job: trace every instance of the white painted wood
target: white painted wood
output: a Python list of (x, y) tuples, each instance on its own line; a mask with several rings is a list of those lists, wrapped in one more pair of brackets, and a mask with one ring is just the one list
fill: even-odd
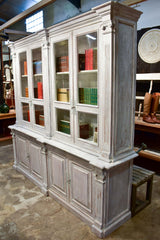
[(160, 73), (146, 73), (142, 74), (136, 74), (136, 80), (150, 80), (148, 81), (153, 80), (160, 80)]
[(67, 190), (67, 183), (66, 166), (66, 159), (61, 156), (55, 155), (57, 154), (50, 153), (49, 165), (50, 167), (49, 172), (49, 176), (50, 180), (49, 183), (49, 187), (53, 189), (53, 191), (57, 192), (62, 195), (66, 198)]
[(25, 138), (22, 138), (17, 136), (16, 141), (16, 147), (17, 159), (17, 163), (21, 165), (23, 169), (24, 168), (27, 169), (29, 171), (30, 166), (30, 162), (28, 150), (28, 143)]
[(70, 198), (71, 204), (72, 204), (76, 207), (81, 208), (89, 212), (91, 212), (91, 171), (90, 173), (89, 169), (85, 169), (84, 166), (80, 166), (77, 164), (71, 161), (70, 162), (70, 178), (71, 184), (70, 182), (71, 192)]
[(37, 177), (41, 179), (42, 177), (42, 164), (41, 149), (40, 147), (35, 145), (35, 144), (31, 142), (29, 145), (29, 153), (30, 161), (31, 173)]

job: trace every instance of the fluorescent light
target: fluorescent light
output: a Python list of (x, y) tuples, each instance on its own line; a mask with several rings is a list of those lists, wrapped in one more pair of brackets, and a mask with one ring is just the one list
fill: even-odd
[(97, 38), (92, 36), (88, 34), (85, 36), (93, 40), (97, 40), (95, 39)]

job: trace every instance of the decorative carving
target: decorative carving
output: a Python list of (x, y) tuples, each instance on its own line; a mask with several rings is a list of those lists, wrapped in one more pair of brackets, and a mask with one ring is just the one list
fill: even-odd
[(102, 169), (95, 168), (94, 172), (96, 180), (104, 184), (106, 182), (107, 176), (107, 172), (104, 170), (100, 170)]
[(41, 46), (42, 46), (43, 49), (48, 49), (50, 45), (50, 44), (47, 40), (43, 42)]
[(101, 23), (101, 28), (102, 34), (115, 33), (116, 29), (115, 25), (115, 21), (111, 20), (113, 21), (103, 21), (102, 25)]
[(15, 135), (16, 136), (14, 132), (13, 131), (12, 129), (11, 131), (10, 135), (11, 134), (13, 139), (15, 139)]
[(45, 155), (47, 155), (47, 149), (46, 144), (43, 144), (41, 147), (41, 153)]

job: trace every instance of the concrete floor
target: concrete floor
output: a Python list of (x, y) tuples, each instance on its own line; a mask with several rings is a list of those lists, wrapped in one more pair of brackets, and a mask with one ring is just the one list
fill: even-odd
[[(21, 174), (16, 171), (12, 168), (13, 162), (13, 154), (12, 145), (0, 146), (0, 240), (94, 240), (98, 239), (91, 231), (87, 225), (71, 213), (50, 197), (44, 196), (37, 187)], [(154, 178), (152, 199), (152, 203), (139, 213), (107, 237), (106, 239), (111, 240), (156, 240), (160, 239), (160, 176), (155, 175)]]

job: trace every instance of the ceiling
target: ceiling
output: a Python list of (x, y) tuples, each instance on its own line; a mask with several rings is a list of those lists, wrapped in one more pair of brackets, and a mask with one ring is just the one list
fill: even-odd
[[(36, 10), (36, 5), (43, 6), (42, 4), (49, 3), (56, 1), (57, 0), (0, 0), (0, 32), (5, 29), (9, 27), (10, 27), (11, 24), (15, 22), (14, 18), (22, 14), (22, 16), (19, 20), (26, 16), (26, 12), (30, 9), (35, 7)], [(117, 0), (118, 2), (122, 2), (127, 5), (132, 5), (138, 10), (142, 11), (143, 13), (139, 21), (138, 22), (138, 29), (140, 29), (144, 27), (153, 26), (159, 25), (159, 17), (160, 1), (158, 0)], [(80, 8), (80, 4), (82, 0), (68, 0), (78, 8)], [(102, 1), (100, 0), (95, 0), (93, 1), (99, 3)], [(108, 1), (110, 0), (106, 0), (106, 2)]]
[(6, 22), (10, 19), (14, 17), (24, 11), (31, 7), (37, 3), (41, 1), (42, 0), (0, 0), (0, 25), (4, 24)]
[[(5, 23), (9, 20), (36, 4), (42, 1), (43, 0), (0, 0), (0, 25), (4, 24)], [(135, 3), (146, 1), (147, 0), (118, 0), (116, 1), (123, 2), (127, 5), (132, 5)], [(78, 8), (80, 7), (80, 0), (68, 0), (72, 3)], [(105, 0), (108, 1), (110, 0)], [(101, 1), (96, 1), (99, 2)]]

